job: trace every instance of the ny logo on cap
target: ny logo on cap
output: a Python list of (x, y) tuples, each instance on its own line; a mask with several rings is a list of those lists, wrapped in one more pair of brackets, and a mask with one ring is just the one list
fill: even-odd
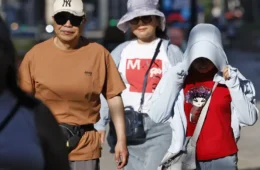
[(65, 7), (63, 6), (67, 7), (69, 7), (67, 6), (71, 7), (71, 0), (64, 0), (62, 7)]

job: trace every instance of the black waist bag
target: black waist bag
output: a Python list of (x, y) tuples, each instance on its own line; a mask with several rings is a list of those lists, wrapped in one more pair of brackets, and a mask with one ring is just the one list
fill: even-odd
[(96, 130), (95, 129), (93, 124), (88, 125), (76, 126), (70, 125), (63, 123), (62, 123), (58, 126), (60, 126), (65, 138), (66, 146), (68, 150), (69, 153), (76, 148), (79, 142), (86, 131)]
[[(148, 78), (148, 74), (149, 74), (153, 64), (160, 51), (161, 43), (162, 45), (162, 40), (160, 40), (157, 46), (153, 57), (150, 63), (149, 67), (146, 72), (144, 78), (142, 90), (140, 105), (140, 109), (137, 111), (136, 111), (131, 107), (125, 107), (125, 112), (124, 110), (125, 115), (126, 133), (127, 141), (136, 140), (144, 140), (146, 136), (146, 132), (145, 132), (143, 120), (144, 120), (144, 116), (148, 114), (146, 114), (142, 113), (142, 106), (144, 102), (144, 97), (145, 95)], [(110, 135), (115, 137), (116, 135), (115, 129), (114, 125), (112, 121), (110, 121)]]

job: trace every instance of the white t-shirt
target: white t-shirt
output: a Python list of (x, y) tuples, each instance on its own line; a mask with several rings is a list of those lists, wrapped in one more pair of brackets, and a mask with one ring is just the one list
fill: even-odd
[[(129, 106), (133, 107), (135, 111), (139, 111), (145, 73), (148, 69), (151, 61), (154, 55), (155, 51), (160, 39), (156, 39), (156, 40), (148, 44), (140, 44), (135, 40), (130, 42), (124, 49), (121, 54), (121, 58), (118, 70), (119, 70), (122, 78), (126, 85), (126, 89), (122, 93), (122, 97), (125, 107)], [(165, 49), (162, 44), (160, 48), (160, 51), (155, 61), (152, 66), (148, 75), (148, 79), (146, 89), (144, 100), (144, 103), (142, 107), (142, 113), (147, 113), (150, 104), (150, 100), (152, 96), (154, 91), (163, 75), (171, 65), (168, 59)]]

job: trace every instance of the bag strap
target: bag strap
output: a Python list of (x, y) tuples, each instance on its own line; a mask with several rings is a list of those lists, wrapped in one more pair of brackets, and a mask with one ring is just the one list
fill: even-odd
[(216, 81), (211, 91), (211, 93), (205, 105), (202, 110), (197, 123), (193, 136), (191, 138), (191, 145), (195, 147), (196, 147), (196, 144), (201, 131), (203, 125), (207, 114), (208, 110), (212, 95), (218, 84)]
[(5, 118), (1, 124), (0, 125), (0, 131), (2, 131), (13, 117), (17, 111), (20, 106), (20, 104), (21, 103), (17, 102), (10, 112)]
[(140, 107), (138, 111), (141, 112), (142, 110), (142, 106), (144, 102), (144, 98), (147, 84), (148, 76), (148, 75), (153, 64), (160, 51), (160, 48), (163, 40), (161, 39), (157, 45), (154, 55), (148, 68), (148, 69), (145, 74), (144, 79), (142, 91), (142, 94), (140, 103)]

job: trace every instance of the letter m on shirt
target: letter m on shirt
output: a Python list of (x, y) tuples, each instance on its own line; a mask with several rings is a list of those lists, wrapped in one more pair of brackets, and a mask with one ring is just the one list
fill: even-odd
[(127, 68), (125, 69), (130, 70), (128, 69), (136, 70), (140, 70), (141, 60), (137, 59), (132, 59), (134, 60), (128, 60), (127, 63)]

